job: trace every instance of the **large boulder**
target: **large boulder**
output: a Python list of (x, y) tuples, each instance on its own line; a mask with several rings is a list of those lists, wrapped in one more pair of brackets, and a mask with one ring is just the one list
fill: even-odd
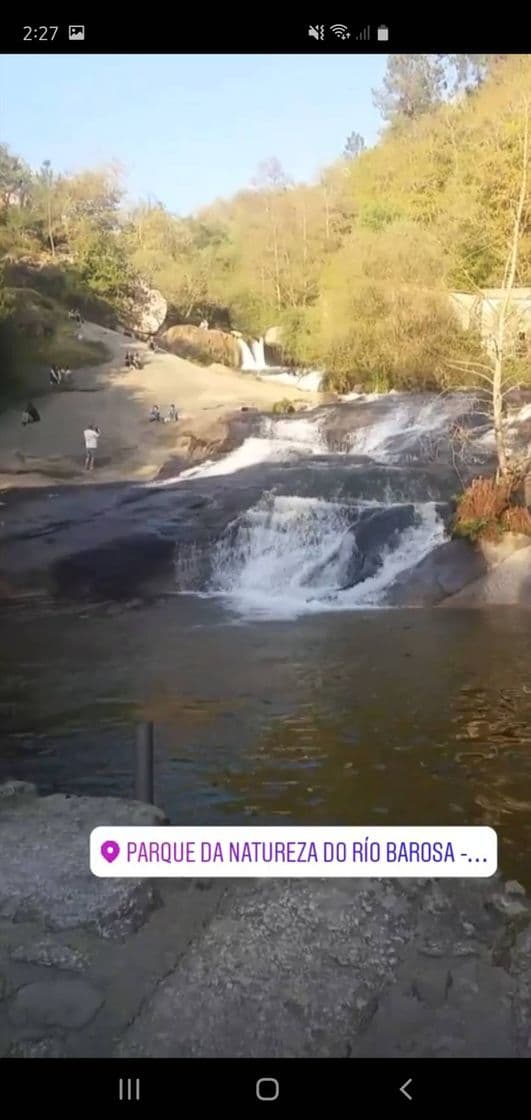
[(167, 303), (160, 291), (151, 288), (144, 282), (140, 281), (137, 285), (133, 294), (132, 303), (128, 317), (129, 324), (138, 335), (152, 335), (158, 332), (166, 319), (167, 311)]
[(216, 330), (203, 330), (193, 325), (177, 325), (171, 327), (160, 336), (160, 342), (163, 347), (182, 358), (202, 364), (211, 364), (218, 363), (235, 369), (240, 366), (240, 352), (237, 339), (228, 332)]
[(382, 565), (384, 552), (393, 550), (398, 544), (402, 532), (414, 524), (416, 516), (414, 504), (393, 506), (386, 509), (374, 511), (363, 511), (358, 522), (352, 531), (354, 539), (354, 547), (345, 586), (352, 586), (374, 575)]
[(386, 593), (385, 602), (391, 606), (429, 606), (438, 604), (487, 572), (487, 561), (481, 549), (472, 547), (468, 542), (461, 540), (451, 540), (440, 545), (427, 555), (413, 568), (400, 574)]
[(506, 605), (516, 605), (523, 608), (531, 609), (531, 547), (518, 549), (507, 559), (440, 603), (444, 607), (457, 607), (461, 608)]

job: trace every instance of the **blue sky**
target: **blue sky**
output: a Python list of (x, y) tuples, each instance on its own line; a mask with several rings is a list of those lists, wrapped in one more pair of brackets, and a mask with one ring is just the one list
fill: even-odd
[(116, 159), (123, 165), (130, 196), (161, 200), (172, 212), (186, 213), (248, 185), (260, 161), (275, 155), (294, 180), (312, 180), (319, 168), (333, 161), (341, 152), (347, 135), (356, 129), (371, 145), (377, 138), (382, 123), (372, 104), (371, 88), (381, 83), (387, 56), (315, 55), (266, 55), (0, 56), (0, 139), (35, 168), (48, 158), (56, 171), (75, 171)]

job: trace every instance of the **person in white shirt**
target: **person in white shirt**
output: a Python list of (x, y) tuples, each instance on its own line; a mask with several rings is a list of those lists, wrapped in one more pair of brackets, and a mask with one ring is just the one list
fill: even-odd
[(92, 470), (94, 467), (95, 454), (98, 447), (98, 443), (101, 433), (98, 427), (91, 423), (84, 431), (84, 439), (86, 452), (84, 465), (86, 470)]

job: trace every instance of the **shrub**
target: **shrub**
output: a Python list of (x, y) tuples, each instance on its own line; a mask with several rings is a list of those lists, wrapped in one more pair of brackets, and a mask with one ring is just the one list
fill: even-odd
[(481, 539), (494, 541), (499, 539), (504, 532), (519, 532), (531, 534), (531, 518), (526, 508), (512, 503), (520, 481), (512, 475), (500, 479), (490, 478), (475, 478), (457, 500), (457, 507), (453, 525), (453, 536), (476, 541)]
[(272, 407), (272, 414), (290, 414), (295, 412), (295, 406), (289, 399), (285, 398), (274, 403)]
[(527, 508), (520, 506), (512, 506), (504, 511), (502, 515), (502, 524), (505, 531), (510, 532), (523, 534), (531, 536), (531, 517)]

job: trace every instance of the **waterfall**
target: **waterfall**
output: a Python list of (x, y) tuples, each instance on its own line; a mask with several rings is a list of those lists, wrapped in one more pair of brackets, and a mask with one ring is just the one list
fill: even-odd
[(292, 616), (308, 611), (338, 610), (377, 606), (383, 602), (385, 592), (401, 572), (411, 567), (443, 540), (445, 531), (434, 503), (385, 507), (376, 503), (348, 504), (309, 498), (266, 495), (257, 506), (243, 514), (231, 525), (215, 549), (210, 586), (211, 592), (229, 597), (238, 608), (272, 617)]
[(251, 344), (251, 348), (255, 364), (255, 369), (262, 371), (267, 368), (267, 364), (265, 356), (265, 346), (264, 339), (260, 338), (259, 340), (253, 340)]
[(238, 338), (238, 343), (242, 359), (241, 369), (247, 372), (262, 372), (268, 367), (265, 358), (265, 346), (263, 338), (252, 340), (250, 345), (242, 338)]
[(255, 358), (252, 349), (243, 338), (237, 338), (242, 360), (241, 369), (245, 371), (252, 371), (256, 370)]
[(323, 370), (289, 370), (282, 367), (268, 366), (265, 354), (265, 342), (263, 337), (259, 339), (252, 339), (250, 346), (243, 338), (239, 337), (238, 343), (242, 360), (241, 365), (242, 371), (255, 373), (257, 375), (264, 375), (268, 381), (275, 381), (283, 385), (303, 391), (318, 393), (321, 390), (324, 376)]

